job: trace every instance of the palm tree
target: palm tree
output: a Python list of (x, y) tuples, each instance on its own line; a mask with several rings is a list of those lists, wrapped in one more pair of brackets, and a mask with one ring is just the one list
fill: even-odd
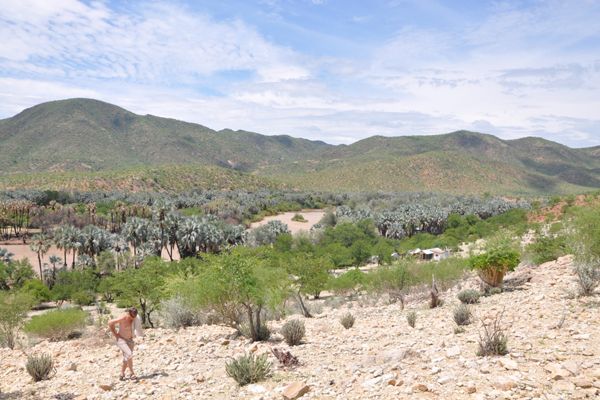
[(43, 234), (37, 234), (32, 237), (32, 241), (30, 244), (30, 249), (37, 253), (39, 265), (40, 278), (43, 282), (43, 277), (42, 264), (41, 260), (42, 256), (46, 254), (49, 249), (51, 245), (51, 241), (47, 235)]
[(165, 233), (167, 226), (167, 219), (174, 207), (172, 203), (164, 200), (158, 200), (152, 207), (153, 220), (157, 222), (160, 230), (160, 245), (157, 250), (157, 254), (159, 257), (162, 256), (162, 252), (163, 246), (166, 242)]
[(12, 258), (14, 255), (15, 254), (8, 251), (8, 250), (4, 248), (0, 248), (0, 262), (3, 262), (7, 264), (11, 264), (13, 260)]
[(147, 242), (150, 235), (150, 226), (149, 221), (140, 218), (134, 217), (130, 217), (127, 221), (123, 227), (122, 234), (126, 241), (130, 243), (134, 250), (134, 261), (137, 256), (137, 248), (143, 244)]
[(67, 253), (66, 238), (66, 234), (68, 231), (69, 226), (60, 226), (56, 228), (53, 240), (57, 248), (57, 249), (65, 251), (64, 252), (64, 258), (63, 256), (64, 263), (65, 268), (67, 264)]
[(81, 246), (82, 236), (81, 230), (76, 227), (71, 226), (67, 226), (64, 233), (64, 242), (63, 246), (68, 250), (73, 251), (73, 259), (71, 269), (73, 270), (75, 267), (76, 255), (78, 250)]

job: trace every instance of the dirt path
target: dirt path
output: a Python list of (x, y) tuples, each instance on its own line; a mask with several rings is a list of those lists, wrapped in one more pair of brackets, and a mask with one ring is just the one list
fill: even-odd
[(251, 225), (250, 229), (253, 229), (257, 227), (265, 224), (273, 220), (278, 220), (283, 222), (287, 224), (293, 235), (300, 230), (310, 230), (311, 226), (316, 223), (324, 216), (325, 212), (321, 210), (310, 210), (312, 211), (300, 212), (297, 213), (300, 214), (309, 222), (302, 222), (292, 221), (292, 219), (297, 212), (290, 212), (282, 214), (275, 216), (271, 216), (265, 217), (262, 221), (254, 223)]

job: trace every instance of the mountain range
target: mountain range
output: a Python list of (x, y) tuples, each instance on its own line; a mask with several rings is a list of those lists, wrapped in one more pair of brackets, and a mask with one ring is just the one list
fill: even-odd
[(537, 137), (505, 140), (483, 133), (459, 131), (442, 135), (385, 137), (374, 136), (349, 145), (334, 146), (321, 141), (313, 141), (282, 135), (268, 136), (246, 131), (214, 130), (201, 125), (149, 115), (138, 115), (112, 104), (90, 99), (70, 99), (39, 104), (12, 117), (0, 121), (0, 188), (32, 187), (57, 189), (62, 188), (86, 190), (101, 189), (178, 191), (193, 188), (222, 189), (291, 188), (333, 190), (429, 190), (459, 193), (491, 192), (495, 194), (530, 195), (582, 192), (600, 188), (600, 147), (575, 149)]

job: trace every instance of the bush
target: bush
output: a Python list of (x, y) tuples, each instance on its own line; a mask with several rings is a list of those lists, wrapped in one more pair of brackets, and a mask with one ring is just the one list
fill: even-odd
[(490, 295), (495, 295), (500, 294), (502, 293), (502, 289), (499, 287), (494, 287), (489, 290)]
[(261, 324), (256, 333), (257, 337), (253, 340), (251, 333), (250, 326), (248, 322), (241, 324), (238, 328), (239, 333), (247, 339), (255, 341), (266, 341), (270, 338), (271, 334), (270, 330), (266, 324)]
[(556, 260), (558, 258), (567, 254), (567, 241), (565, 236), (543, 235), (537, 237), (534, 243), (527, 246), (527, 250), (532, 253), (532, 261), (538, 265), (547, 262)]
[(232, 378), (241, 386), (265, 380), (272, 364), (266, 360), (268, 355), (266, 353), (260, 356), (255, 356), (251, 353), (232, 359), (231, 361), (226, 363), (226, 374)]
[(416, 324), (417, 316), (416, 312), (414, 311), (412, 311), (407, 314), (407, 321), (410, 327), (414, 328)]
[(34, 354), (27, 356), (27, 360), (26, 367), (27, 371), (35, 382), (40, 381), (49, 377), (51, 372), (54, 370), (54, 363), (51, 354), (44, 354), (38, 355)]
[(76, 304), (80, 306), (87, 306), (92, 304), (95, 300), (95, 296), (89, 293), (90, 292), (81, 291), (77, 291), (71, 295), (71, 300)]
[(476, 355), (482, 357), (492, 355), (505, 355), (509, 352), (507, 346), (508, 340), (502, 328), (501, 322), (504, 311), (501, 311), (490, 325), (483, 324), (483, 333), (479, 331), (478, 349)]
[(467, 289), (469, 290), (464, 290), (458, 293), (457, 298), (464, 304), (475, 304), (479, 302), (479, 297), (480, 299), (481, 294), (478, 290), (472, 289)]
[(165, 326), (169, 328), (177, 330), (181, 328), (184, 328), (198, 324), (196, 312), (188, 305), (183, 297), (178, 296), (163, 302), (160, 307), (160, 315)]
[(471, 323), (472, 313), (470, 307), (466, 304), (461, 304), (454, 309), (453, 313), (453, 317), (455, 322), (458, 326), (462, 326), (467, 325)]
[(86, 312), (76, 308), (69, 308), (67, 309), (58, 309), (36, 316), (32, 317), (30, 321), (26, 324), (23, 330), (27, 333), (42, 337), (52, 341), (66, 340), (74, 332), (81, 331), (85, 325), (88, 316)]
[(281, 332), (285, 340), (288, 345), (293, 346), (298, 345), (303, 338), (305, 334), (305, 328), (304, 321), (297, 319), (293, 319), (286, 322), (282, 327)]
[(592, 295), (594, 291), (600, 282), (600, 269), (596, 266), (592, 264), (585, 262), (581, 262), (579, 263), (575, 263), (573, 270), (576, 276), (575, 280), (579, 287), (579, 296), (587, 296)]
[(471, 256), (468, 261), (469, 267), (472, 269), (477, 270), (481, 279), (491, 287), (496, 287), (501, 286), (505, 275), (509, 271), (513, 271), (520, 262), (520, 255), (516, 250), (517, 243), (513, 238), (513, 233), (509, 231), (505, 231), (494, 235), (487, 240), (482, 249), (484, 253)]
[(297, 213), (293, 216), (292, 221), (293, 221), (305, 223), (308, 222), (301, 214)]
[(355, 317), (349, 312), (348, 312), (342, 316), (340, 320), (340, 322), (345, 329), (349, 329), (350, 328), (354, 325), (355, 321)]
[(4, 291), (0, 291), (0, 342), (4, 342), (12, 350), (16, 344), (16, 340), (19, 330), (24, 324), (27, 314), (31, 307), (34, 301), (31, 296), (25, 293), (16, 293), (10, 294)]
[(25, 293), (29, 294), (35, 299), (39, 302), (49, 301), (51, 297), (50, 290), (42, 281), (36, 279), (32, 280), (26, 282), (20, 290)]
[(328, 288), (336, 294), (348, 294), (354, 291), (357, 285), (364, 283), (366, 274), (358, 269), (353, 269), (335, 278), (330, 279), (328, 284)]

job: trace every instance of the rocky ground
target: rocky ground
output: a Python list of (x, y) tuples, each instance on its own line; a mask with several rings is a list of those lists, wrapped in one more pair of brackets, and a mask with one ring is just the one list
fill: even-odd
[[(216, 326), (193, 327), (177, 332), (164, 329), (149, 330), (146, 337), (138, 341), (134, 360), (139, 382), (119, 382), (118, 377), (121, 355), (104, 332), (90, 333), (78, 340), (56, 343), (40, 342), (27, 352), (52, 352), (56, 361), (56, 374), (50, 379), (34, 384), (24, 368), (26, 356), (19, 350), (0, 349), (0, 399), (231, 399), (281, 399), (285, 388), (294, 382), (304, 382), (311, 390), (301, 398), (332, 399), (379, 399), (396, 398), (419, 399), (554, 399), (597, 398), (600, 386), (600, 303), (597, 297), (577, 298), (571, 295), (577, 290), (571, 272), (569, 257), (537, 267), (521, 267), (507, 277), (510, 283), (503, 293), (481, 299), (473, 308), (479, 322), (467, 326), (464, 333), (455, 334), (452, 312), (458, 302), (456, 295), (461, 288), (475, 287), (477, 281), (473, 278), (442, 294), (445, 304), (440, 308), (429, 310), (424, 299), (410, 301), (403, 311), (398, 304), (369, 307), (356, 304), (350, 310), (356, 317), (356, 325), (346, 331), (338, 320), (348, 309), (344, 307), (333, 310), (327, 308), (315, 318), (305, 319), (307, 334), (303, 344), (288, 349), (277, 332), (269, 342), (256, 344), (228, 338), (233, 330)], [(300, 359), (301, 365), (291, 369), (280, 368), (272, 354), (268, 357), (274, 362), (268, 381), (240, 388), (225, 373), (225, 362), (233, 356), (250, 351), (257, 353), (269, 352), (271, 346), (289, 350)], [(484, 323), (489, 323), (503, 310), (510, 354), (500, 357), (476, 357), (477, 342)], [(418, 315), (415, 329), (408, 326), (405, 314), (414, 309)], [(269, 323), (276, 333), (282, 322)]]

